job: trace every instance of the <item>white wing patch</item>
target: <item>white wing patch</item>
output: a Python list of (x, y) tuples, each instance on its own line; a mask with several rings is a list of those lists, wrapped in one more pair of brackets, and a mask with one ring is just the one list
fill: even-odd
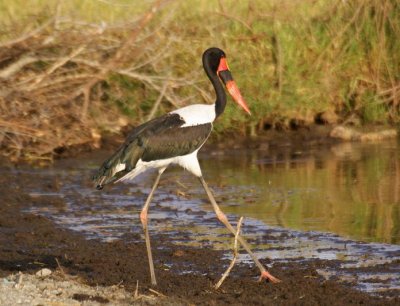
[(215, 120), (216, 115), (215, 110), (215, 104), (208, 105), (206, 104), (196, 104), (184, 107), (171, 112), (171, 114), (178, 114), (185, 120), (185, 124), (180, 127), (185, 127), (198, 125), (202, 124), (211, 123)]
[(125, 170), (126, 166), (124, 163), (119, 163), (119, 165), (118, 163), (114, 169), (115, 173), (119, 172), (123, 170)]

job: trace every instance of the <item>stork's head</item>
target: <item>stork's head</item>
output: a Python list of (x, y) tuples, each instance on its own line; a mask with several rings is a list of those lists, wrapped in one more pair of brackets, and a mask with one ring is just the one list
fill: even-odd
[(242, 96), (238, 87), (236, 83), (233, 78), (228, 65), (225, 52), (218, 48), (209, 48), (204, 52), (203, 57), (203, 62), (207, 63), (214, 73), (216, 73), (225, 86), (227, 90), (232, 97), (235, 102), (240, 106), (249, 114), (251, 113), (247, 104)]

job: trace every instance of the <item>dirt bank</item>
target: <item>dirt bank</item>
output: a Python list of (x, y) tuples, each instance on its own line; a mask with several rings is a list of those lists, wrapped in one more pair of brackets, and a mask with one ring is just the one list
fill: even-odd
[[(69, 286), (59, 286), (55, 283), (61, 291), (53, 290), (56, 296), (65, 298), (65, 304), (72, 299), (80, 302), (87, 300), (96, 303), (112, 302), (121, 304), (125, 303), (192, 304), (223, 305), (227, 304), (266, 305), (338, 305), (357, 304), (380, 305), (398, 305), (400, 301), (395, 292), (388, 292), (385, 297), (374, 297), (332, 281), (326, 281), (316, 273), (316, 269), (332, 264), (332, 262), (314, 261), (302, 266), (294, 264), (275, 264), (270, 271), (284, 281), (279, 284), (257, 283), (258, 269), (244, 265), (234, 266), (235, 273), (228, 277), (218, 292), (212, 288), (223, 272), (228, 262), (221, 259), (223, 253), (207, 247), (199, 249), (173, 245), (160, 233), (152, 239), (154, 257), (160, 260), (156, 266), (159, 285), (154, 288), (158, 293), (151, 292), (146, 254), (144, 242), (132, 243), (127, 241), (137, 240), (127, 236), (120, 240), (106, 243), (95, 240), (87, 240), (78, 233), (60, 228), (44, 217), (22, 212), (35, 204), (49, 207), (66, 204), (61, 200), (56, 200), (50, 197), (30, 197), (25, 190), (25, 186), (33, 184), (50, 191), (57, 191), (59, 182), (41, 179), (33, 180), (22, 171), (14, 172), (12, 165), (3, 165), (3, 174), (0, 178), (1, 203), (0, 208), (0, 277), (4, 278), (16, 273), (33, 274), (44, 267), (57, 272), (53, 282), (75, 282)], [(187, 265), (194, 265), (199, 272), (190, 274), (178, 275), (177, 271), (186, 269)], [(139, 285), (138, 293), (156, 298), (133, 299), (137, 281)], [(94, 287), (101, 286), (108, 288), (96, 291), (95, 300), (92, 293), (88, 293), (86, 285)], [(10, 288), (4, 285), (0, 295), (11, 294)], [(110, 286), (117, 286), (121, 294), (111, 294)], [(77, 163), (77, 159), (69, 159), (61, 162), (69, 165)], [(52, 292), (44, 290), (37, 290), (38, 294)], [(24, 281), (29, 282), (33, 278), (26, 276)], [(269, 260), (262, 260), (266, 265)], [(85, 284), (80, 288), (77, 284)], [(20, 290), (14, 286), (12, 290)], [(14, 279), (7, 278), (11, 283)], [(136, 236), (141, 233), (131, 233)]]

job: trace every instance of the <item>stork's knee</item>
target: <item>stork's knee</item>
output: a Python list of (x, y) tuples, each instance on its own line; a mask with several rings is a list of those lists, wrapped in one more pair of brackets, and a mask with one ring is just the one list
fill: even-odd
[(228, 220), (226, 216), (221, 210), (217, 210), (219, 211), (216, 211), (217, 218), (223, 223), (225, 224), (229, 221)]
[(141, 211), (140, 215), (140, 219), (143, 226), (144, 228), (147, 224), (147, 211)]

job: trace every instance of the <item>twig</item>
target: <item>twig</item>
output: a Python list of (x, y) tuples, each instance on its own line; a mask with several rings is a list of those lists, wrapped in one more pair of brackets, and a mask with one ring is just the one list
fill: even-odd
[(82, 52), (85, 48), (84, 44), (83, 46), (81, 46), (75, 50), (67, 57), (62, 58), (55, 63), (43, 74), (36, 79), (34, 83), (29, 86), (29, 89), (31, 89), (40, 83), (47, 77), (51, 74), (56, 70), (64, 65), (73, 58), (75, 57)]
[(37, 59), (29, 54), (23, 56), (16, 61), (11, 64), (4, 69), (0, 71), (0, 78), (5, 79), (9, 78), (19, 71), (27, 65), (37, 61)]
[(56, 9), (55, 8), (54, 19), (54, 29), (57, 30), (59, 29), (59, 25), (60, 21), (59, 22), (61, 11), (61, 0), (57, 0)]
[(319, 67), (319, 64), (320, 66), (322, 60), (322, 56), (326, 53), (333, 44), (346, 33), (349, 28), (356, 20), (363, 6), (364, 5), (360, 4), (356, 11), (348, 23), (343, 27), (341, 31), (336, 34), (336, 35), (329, 43), (325, 48), (319, 55), (317, 59), (316, 59), (314, 63), (314, 67)]
[(233, 252), (234, 255), (232, 260), (229, 266), (218, 282), (215, 286), (215, 289), (218, 289), (222, 284), (226, 278), (229, 274), (233, 267), (237, 259), (238, 253), (238, 238), (240, 234), (241, 224), (242, 226), (243, 217), (240, 217), (239, 222), (238, 220), (237, 230), (235, 236)]
[(176, 183), (185, 189), (188, 189), (188, 186), (187, 186), (178, 180), (177, 179)]
[(114, 1), (104, 0), (95, 0), (97, 1), (111, 6), (120, 7), (124, 7), (128, 8), (129, 7), (135, 6), (138, 4), (134, 2), (126, 4), (120, 3), (115, 3)]
[(61, 268), (61, 264), (60, 264), (58, 259), (55, 257), (56, 262), (58, 266), (58, 267), (63, 275), (65, 275), (65, 273), (62, 267)]
[(139, 282), (137, 279), (136, 288), (134, 294), (134, 299), (137, 299), (139, 295), (138, 293), (139, 287)]
[[(114, 68), (119, 66), (121, 60), (130, 48), (133, 42), (135, 42), (137, 38), (140, 33), (150, 21), (154, 16), (157, 11), (165, 1), (161, 0), (157, 0), (145, 14), (140, 18), (138, 26), (134, 28), (130, 36), (109, 60), (103, 65), (101, 70), (97, 77), (91, 80), (85, 85), (78, 89), (77, 94), (74, 96), (77, 97), (83, 94), (84, 98), (84, 103), (83, 103), (81, 119), (85, 121), (90, 100), (90, 96), (91, 90), (97, 83), (105, 78), (108, 72)], [(137, 48), (135, 51), (137, 52)]]
[(26, 133), (29, 134), (34, 135), (41, 132), (40, 130), (32, 128), (28, 126), (23, 125), (15, 122), (10, 122), (0, 119), (0, 126), (6, 127), (11, 129), (15, 129), (22, 130)]
[(279, 33), (278, 29), (277, 28), (277, 23), (274, 18), (273, 29), (272, 43), (273, 47), (273, 58), (275, 65), (275, 75), (277, 83), (279, 95), (281, 95), (282, 91), (283, 81), (283, 55), (280, 41), (278, 33)]
[(168, 41), (166, 45), (161, 51), (156, 54), (152, 55), (150, 59), (146, 61), (142, 62), (142, 61), (135, 66), (130, 68), (130, 70), (134, 71), (146, 66), (150, 64), (153, 64), (159, 61), (164, 57), (165, 57), (167, 52), (166, 52), (171, 45), (172, 44), (171, 41)]
[(147, 122), (148, 121), (152, 119), (153, 119), (159, 106), (161, 102), (163, 97), (164, 97), (169, 82), (167, 81), (165, 81), (163, 86), (158, 97), (151, 110), (147, 118)]
[(16, 39), (0, 44), (0, 48), (9, 48), (30, 38), (35, 36), (41, 32), (43, 30), (54, 22), (54, 17), (52, 17), (40, 26), (32, 31)]
[[(161, 90), (160, 86), (156, 85), (153, 80), (156, 78), (149, 76), (141, 74), (135, 73), (125, 70), (117, 70), (116, 72), (122, 75), (128, 76), (136, 79), (140, 80), (148, 85), (152, 88), (160, 92), (161, 92)], [(180, 106), (180, 103), (176, 97), (167, 93), (168, 92), (164, 92), (164, 96), (173, 106), (178, 107)]]
[(224, 12), (217, 12), (217, 14), (229, 19), (231, 19), (235, 21), (240, 23), (241, 24), (246, 28), (252, 33), (254, 32), (251, 26), (246, 22), (239, 18), (228, 14)]
[(383, 90), (379, 91), (378, 94), (379, 95), (381, 96), (389, 94), (393, 92), (394, 91), (400, 91), (400, 84), (396, 86), (393, 86), (393, 87)]
[(222, 0), (218, 0), (219, 8), (222, 13), (225, 13), (226, 11), (223, 3)]
[[(164, 76), (152, 76), (131, 71), (131, 68), (126, 69), (122, 69), (110, 68), (109, 71), (118, 74), (126, 76), (141, 81), (147, 85), (151, 88), (161, 93), (162, 91), (162, 87), (156, 84), (155, 81), (162, 81), (169, 82), (173, 81), (181, 86), (182, 85), (188, 85), (192, 83), (186, 81), (182, 78), (172, 78)], [(100, 63), (84, 59), (76, 58), (72, 58), (71, 61), (72, 62), (85, 65), (89, 67), (101, 70), (103, 68)], [(175, 96), (170, 94), (165, 90), (164, 95), (168, 102), (176, 108), (181, 106), (187, 99), (179, 99)], [(83, 93), (82, 88), (68, 97), (68, 100), (72, 100), (78, 97)], [(91, 74), (91, 75), (83, 74), (78, 77), (90, 77), (97, 82), (99, 80), (94, 78), (98, 75)], [(40, 58), (43, 60), (54, 60), (54, 58)], [(201, 92), (201, 88), (196, 85), (194, 85), (197, 90)], [(212, 97), (208, 96), (208, 100), (210, 101)], [(70, 78), (74, 78), (73, 76)]]
[[(70, 75), (62, 76), (58, 78), (54, 78), (48, 81), (34, 87), (30, 88), (30, 85), (29, 87), (23, 90), (28, 90), (36, 93), (43, 89), (56, 87), (59, 86), (63, 87), (70, 83), (73, 84), (74, 82), (72, 81), (81, 82), (85, 79), (93, 78), (95, 74), (93, 73), (90, 74), (84, 73), (80, 74), (74, 74)], [(23, 83), (22, 82), (18, 84), (16, 86), (23, 87)]]
[(151, 288), (149, 288), (149, 291), (155, 294), (160, 297), (167, 297), (165, 295)]
[(21, 271), (19, 271), (16, 281), (15, 288), (17, 289), (21, 288), (23, 279), (23, 275)]

